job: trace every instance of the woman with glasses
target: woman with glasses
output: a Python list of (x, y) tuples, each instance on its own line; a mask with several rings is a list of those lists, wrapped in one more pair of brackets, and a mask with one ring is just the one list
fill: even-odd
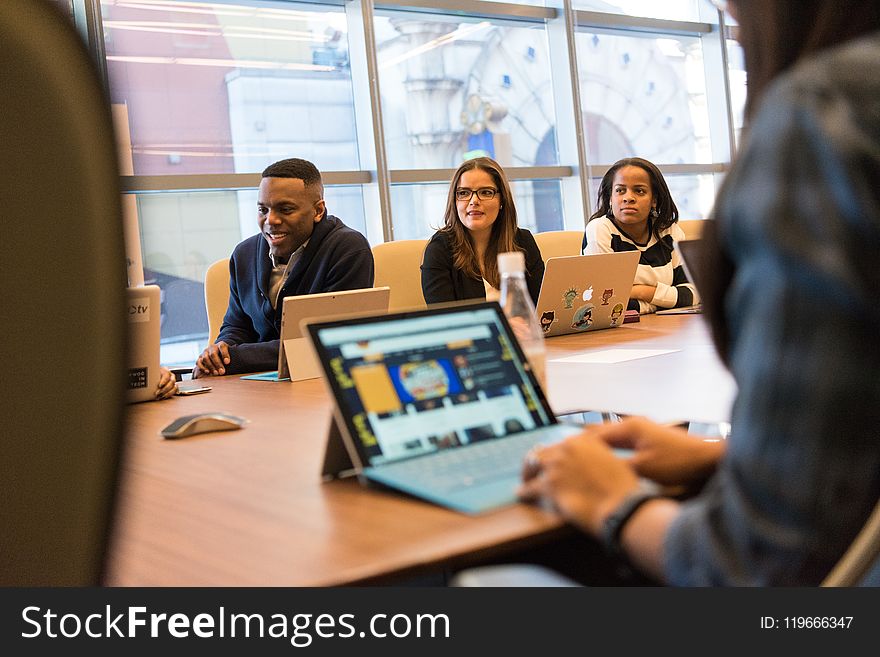
[(597, 209), (586, 226), (582, 249), (584, 254), (607, 253), (638, 250), (641, 255), (630, 297), (628, 310), (638, 310), (642, 314), (654, 312), (658, 309), (689, 306), (700, 302), (696, 290), (688, 281), (678, 253), (673, 247), (674, 242), (685, 239), (684, 231), (677, 225), (678, 211), (664, 178), (658, 167), (644, 158), (633, 157), (620, 160), (610, 167), (603, 177), (599, 187)]
[(525, 277), (533, 302), (537, 302), (544, 270), (544, 263), (534, 238), (528, 230), (518, 228), (514, 201), (507, 178), (499, 164), (487, 156), (465, 161), (456, 171), (450, 185), (443, 228), (436, 232), (426, 247), (421, 268), (423, 293), (427, 304), (471, 299), (498, 300), (500, 285), (500, 276), (497, 265), (497, 254), (517, 250), (524, 252), (526, 264)]
[[(877, 252), (880, 247), (880, 3), (875, 0), (731, 0), (726, 6), (738, 23), (748, 79), (747, 126), (740, 151), (725, 180), (704, 234), (707, 251), (703, 303), (716, 346), (739, 386), (726, 448), (715, 459), (690, 435), (640, 419), (604, 426), (538, 452), (525, 467), (524, 499), (548, 498), (563, 515), (644, 572), (672, 585), (811, 586), (823, 581), (862, 528), (880, 497), (880, 368)], [(639, 475), (675, 486), (712, 475), (696, 497), (682, 502), (646, 491), (640, 486)], [(873, 562), (856, 582), (880, 586), (880, 563)], [(630, 462), (615, 458), (609, 446), (634, 448)]]

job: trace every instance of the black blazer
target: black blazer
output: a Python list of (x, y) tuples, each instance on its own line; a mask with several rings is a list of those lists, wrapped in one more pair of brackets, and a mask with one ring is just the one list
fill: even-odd
[[(422, 289), (427, 304), (473, 299), (485, 299), (485, 287), (481, 278), (472, 278), (454, 267), (452, 251), (446, 234), (439, 230), (430, 240), (425, 250), (421, 270)], [(544, 263), (539, 249), (532, 234), (527, 229), (518, 229), (514, 243), (525, 251), (526, 270), (525, 275), (526, 281), (533, 303), (537, 304), (538, 297), (544, 272)]]

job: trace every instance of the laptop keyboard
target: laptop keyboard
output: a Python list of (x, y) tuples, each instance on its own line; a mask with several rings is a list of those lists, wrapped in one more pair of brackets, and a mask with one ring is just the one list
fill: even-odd
[(439, 491), (448, 492), (467, 487), (488, 483), (497, 479), (519, 476), (525, 455), (541, 438), (533, 432), (528, 431), (501, 438), (492, 439), (461, 447), (438, 451), (424, 457), (419, 457), (400, 462), (385, 465), (381, 468), (391, 474), (415, 478), (423, 485)]

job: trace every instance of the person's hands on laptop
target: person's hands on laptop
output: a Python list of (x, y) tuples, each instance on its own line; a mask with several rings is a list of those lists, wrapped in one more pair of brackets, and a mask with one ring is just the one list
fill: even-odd
[(545, 500), (551, 503), (563, 517), (586, 532), (596, 536), (600, 534), (604, 520), (630, 495), (640, 487), (639, 478), (628, 462), (617, 457), (608, 446), (590, 429), (554, 444), (533, 449), (526, 458), (523, 468), (523, 482), (516, 493), (523, 501), (536, 501)]
[[(523, 466), (523, 482), (518, 491), (519, 497), (527, 502), (547, 498), (567, 519), (597, 536), (604, 518), (629, 494), (639, 488), (638, 477), (650, 479), (664, 486), (664, 494), (677, 496), (681, 491), (702, 483), (713, 473), (725, 450), (725, 442), (707, 442), (679, 428), (659, 425), (643, 418), (630, 418), (621, 422), (591, 426), (582, 433), (556, 444), (532, 449)], [(624, 460), (616, 456), (611, 448), (633, 450), (632, 455)], [(667, 490), (670, 485), (680, 490)]]
[(633, 450), (628, 461), (638, 475), (656, 482), (664, 486), (692, 486), (702, 484), (715, 470), (725, 450), (725, 443), (721, 441), (709, 441), (689, 433), (681, 427), (659, 425), (644, 418), (632, 417), (619, 422), (596, 425), (594, 432), (603, 442), (613, 448)]

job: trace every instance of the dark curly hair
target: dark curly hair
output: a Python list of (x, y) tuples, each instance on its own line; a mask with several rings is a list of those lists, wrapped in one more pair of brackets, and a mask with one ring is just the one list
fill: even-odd
[(648, 174), (651, 184), (651, 189), (656, 205), (657, 216), (651, 218), (651, 228), (654, 235), (659, 238), (662, 232), (678, 221), (679, 214), (668, 187), (662, 174), (657, 166), (648, 160), (636, 156), (619, 160), (612, 165), (604, 175), (601, 181), (597, 197), (597, 208), (589, 220), (606, 216), (611, 218), (611, 196), (614, 178), (618, 170), (627, 166), (633, 166), (641, 168)]

